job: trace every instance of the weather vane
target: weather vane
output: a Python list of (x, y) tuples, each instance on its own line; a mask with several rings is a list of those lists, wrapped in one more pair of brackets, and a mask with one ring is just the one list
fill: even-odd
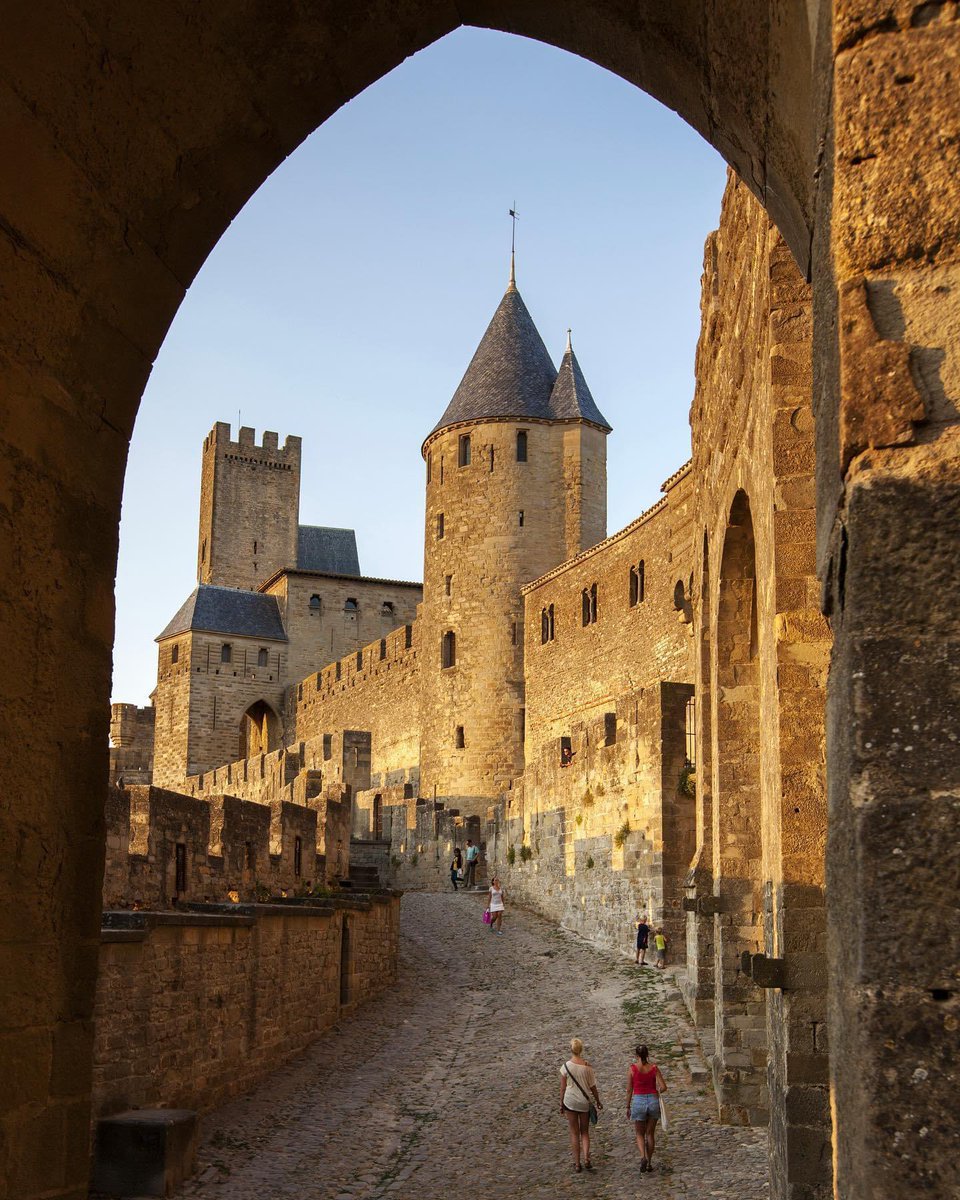
[(512, 228), (511, 253), (513, 254), (515, 250), (515, 241), (516, 223), (519, 218), (519, 215), (515, 207), (514, 207), (509, 210), (509, 214), (512, 220)]

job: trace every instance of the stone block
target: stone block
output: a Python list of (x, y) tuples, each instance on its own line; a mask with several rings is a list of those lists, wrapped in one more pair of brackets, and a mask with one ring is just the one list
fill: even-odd
[(144, 1109), (119, 1114), (100, 1120), (97, 1125), (93, 1181), (94, 1189), (115, 1197), (172, 1195), (195, 1171), (198, 1127), (196, 1112), (179, 1109)]

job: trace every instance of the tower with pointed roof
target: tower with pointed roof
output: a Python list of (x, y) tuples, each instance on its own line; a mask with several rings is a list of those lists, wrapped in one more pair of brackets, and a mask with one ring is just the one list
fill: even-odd
[(427, 477), (423, 607), (422, 611), (421, 794), (455, 805), (468, 814), (482, 813), (523, 767), (524, 699), (522, 586), (606, 536), (606, 437), (611, 428), (594, 401), (569, 340), (558, 372), (517, 288), (512, 260), (509, 285), (449, 405), (422, 445)]

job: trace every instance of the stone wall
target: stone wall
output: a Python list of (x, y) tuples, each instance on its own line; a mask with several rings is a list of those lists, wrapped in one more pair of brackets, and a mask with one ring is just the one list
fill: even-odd
[(719, 226), (706, 245), (696, 391), (693, 407), (696, 555), (693, 592), (698, 760), (697, 781), (698, 852), (689, 880), (687, 1002), (700, 1021), (709, 1020), (704, 1039), (714, 1050), (714, 1078), (722, 1116), (731, 1120), (770, 1121), (777, 1195), (808, 1198), (830, 1196), (830, 1123), (827, 1084), (824, 862), (826, 827), (824, 705), (830, 634), (822, 614), (815, 559), (810, 291), (769, 220), (742, 184), (729, 180)]
[[(664, 486), (665, 498), (622, 530), (573, 559), (563, 563), (523, 589), (524, 605), (525, 751), (527, 762), (536, 760), (545, 744), (568, 734), (574, 724), (615, 708), (618, 698), (661, 681), (688, 682), (692, 680), (692, 634), (689, 590), (692, 571), (691, 526), (693, 487), (688, 467), (683, 467)], [(596, 616), (584, 625), (584, 591), (589, 595), (596, 588)]]
[(396, 982), (399, 926), (399, 896), (382, 894), (370, 899), (313, 900), (307, 905), (238, 905), (227, 911), (106, 914), (101, 943), (96, 1003), (93, 1090), (94, 1118), (129, 1108), (161, 1106), (208, 1110), (245, 1091), (299, 1053), (337, 1021)]
[[(349, 868), (349, 805), (319, 798), (312, 807), (278, 799), (267, 806), (222, 794), (196, 798), (151, 787), (110, 788), (106, 801), (107, 852), (103, 889), (104, 907), (163, 907), (192, 902), (218, 902), (233, 898), (251, 900), (266, 894), (299, 894), (326, 884), (329, 878), (344, 876)], [(331, 850), (328, 863), (324, 851), (329, 843)]]
[[(292, 684), (381, 638), (388, 638), (400, 628), (415, 621), (423, 587), (416, 583), (323, 574), (316, 572), (287, 571), (274, 580), (268, 580), (262, 590), (278, 597), (288, 640), (288, 679)], [(291, 726), (288, 741), (294, 737)]]
[(354, 730), (370, 734), (371, 772), (382, 779), (418, 767), (420, 755), (420, 703), (421, 669), (418, 625), (408, 625), (305, 678), (289, 695), (293, 711), (288, 721), (299, 740), (308, 744), (315, 757), (318, 743), (322, 749), (324, 737)]

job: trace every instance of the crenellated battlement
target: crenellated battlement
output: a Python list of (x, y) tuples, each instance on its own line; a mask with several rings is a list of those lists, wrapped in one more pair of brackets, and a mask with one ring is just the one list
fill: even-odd
[(107, 851), (103, 891), (103, 907), (168, 907), (189, 902), (222, 902), (232, 900), (254, 900), (264, 894), (301, 894), (345, 876), (349, 869), (350, 804), (332, 797), (311, 796), (310, 806), (278, 797), (266, 805), (224, 793), (193, 796), (147, 786), (109, 789), (105, 807)]
[(256, 430), (252, 427), (240, 426), (237, 441), (232, 440), (232, 427), (230, 423), (217, 422), (204, 440), (203, 447), (204, 454), (213, 451), (223, 456), (253, 463), (260, 462), (293, 469), (300, 466), (302, 451), (302, 437), (288, 434), (281, 448), (277, 432), (264, 430), (260, 444), (256, 440)]
[(297, 687), (296, 711), (297, 717), (318, 702), (365, 683), (379, 679), (389, 672), (402, 674), (404, 670), (414, 668), (418, 660), (417, 624), (413, 623), (398, 628), (387, 635), (328, 665), (302, 680)]

